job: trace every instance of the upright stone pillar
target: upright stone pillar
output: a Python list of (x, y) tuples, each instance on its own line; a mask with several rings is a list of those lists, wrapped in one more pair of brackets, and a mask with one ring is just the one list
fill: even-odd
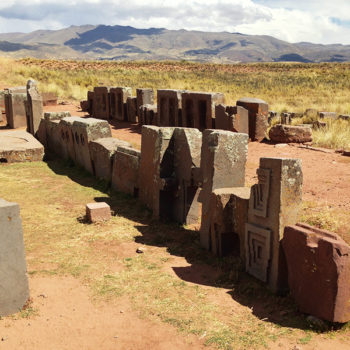
[(136, 105), (137, 114), (139, 117), (140, 107), (143, 105), (147, 105), (145, 104), (152, 105), (154, 104), (154, 93), (153, 89), (149, 88), (137, 88), (136, 91), (137, 107)]
[(132, 89), (129, 87), (117, 87), (115, 88), (111, 88), (110, 91), (110, 112), (111, 118), (116, 120), (123, 121), (127, 121), (127, 115), (126, 106), (127, 98), (132, 96)]
[(296, 224), (302, 203), (302, 184), (303, 178), (302, 173), (301, 160), (297, 159), (269, 158), (260, 158), (260, 166), (257, 171), (258, 179), (258, 183), (252, 187), (249, 205), (248, 222), (246, 225), (246, 268), (247, 272), (264, 282), (268, 283), (270, 289), (274, 292), (281, 292), (285, 290), (287, 286), (287, 273), (285, 261), (280, 248), (280, 242), (283, 237), (284, 227)]
[(185, 91), (177, 90), (163, 89), (165, 90), (157, 90), (157, 97), (158, 117), (158, 121), (157, 125), (162, 126), (171, 126), (169, 127), (176, 126), (182, 126), (182, 111), (181, 107), (182, 101), (181, 94)]
[(109, 96), (110, 88), (108, 87), (95, 87), (94, 90), (93, 112), (93, 118), (108, 120), (109, 118), (110, 120), (110, 105)]
[(198, 129), (190, 128), (175, 128), (173, 137), (174, 137), (174, 174), (176, 185), (176, 189), (173, 201), (173, 213), (172, 218), (178, 222), (185, 224), (198, 224), (200, 216), (200, 206), (199, 197), (201, 181), (200, 166), (202, 138), (202, 134)]
[(160, 128), (156, 126), (143, 126), (142, 129), (141, 155), (139, 175), (139, 196), (141, 201), (149, 208), (153, 211), (153, 217), (158, 218), (161, 216), (169, 216), (171, 210), (173, 195), (169, 189), (167, 179), (172, 178), (173, 166), (173, 148), (169, 146), (173, 136), (174, 128)]
[(29, 291), (23, 236), (19, 205), (15, 203), (10, 203), (0, 198), (0, 237), (1, 241), (0, 248), (0, 281), (1, 286), (0, 291), (0, 316), (5, 316), (20, 311), (29, 298)]
[(266, 137), (268, 125), (268, 104), (264, 101), (259, 99), (253, 98), (242, 98), (237, 101), (237, 106), (241, 106), (247, 109), (249, 114), (249, 138), (253, 141), (262, 141)]
[(220, 104), (215, 106), (215, 129), (227, 130), (229, 131), (249, 134), (249, 123), (248, 110), (240, 106), (227, 106)]
[(35, 136), (39, 128), (40, 121), (43, 116), (43, 102), (42, 97), (38, 91), (37, 84), (35, 80), (28, 80), (27, 85), (27, 101), (26, 105), (27, 125), (27, 131)]
[(203, 139), (201, 153), (201, 169), (203, 181), (202, 190), (200, 194), (200, 200), (202, 203), (202, 216), (200, 232), (200, 240), (203, 247), (210, 250), (210, 205), (211, 195), (213, 191), (220, 188), (233, 187), (243, 187), (245, 180), (245, 170), (248, 148), (248, 134), (234, 133), (228, 131), (214, 130), (207, 129), (203, 133)]
[(5, 92), (5, 108), (7, 123), (10, 128), (13, 129), (19, 128), (27, 126), (26, 111), (26, 104), (27, 98), (26, 87), (14, 87), (16, 88), (6, 89)]

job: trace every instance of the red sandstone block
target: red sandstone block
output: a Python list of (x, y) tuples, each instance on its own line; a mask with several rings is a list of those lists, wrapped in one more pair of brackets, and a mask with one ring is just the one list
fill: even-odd
[(104, 221), (108, 221), (111, 217), (111, 212), (110, 207), (107, 203), (103, 202), (98, 202), (100, 203), (90, 203), (86, 205), (86, 214), (87, 218), (91, 223)]
[(298, 224), (294, 226), (286, 226), (284, 233), (284, 237), (282, 243), (288, 266), (288, 281), (291, 293), (301, 311), (332, 322), (346, 322), (350, 321), (350, 246), (338, 236), (333, 233), (315, 228), (305, 224)]

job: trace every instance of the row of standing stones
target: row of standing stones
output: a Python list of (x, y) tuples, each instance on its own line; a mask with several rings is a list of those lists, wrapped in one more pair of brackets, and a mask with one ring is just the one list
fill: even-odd
[[(97, 177), (109, 181), (114, 189), (136, 196), (152, 211), (155, 218), (165, 217), (185, 224), (200, 223), (200, 240), (202, 247), (217, 255), (239, 254), (248, 273), (266, 283), (273, 292), (280, 293), (290, 291), (301, 311), (332, 322), (346, 322), (350, 320), (350, 292), (348, 286), (350, 275), (350, 247), (336, 234), (298, 223), (298, 215), (302, 201), (302, 174), (301, 161), (297, 159), (261, 158), (257, 173), (259, 182), (250, 189), (244, 186), (248, 139), (259, 140), (266, 132), (268, 105), (261, 100), (251, 99), (238, 100), (236, 107), (223, 106), (223, 94), (181, 92), (181, 113), (174, 114), (172, 97), (158, 103), (158, 109), (167, 111), (167, 120), (176, 120), (176, 114), (181, 126), (167, 126), (143, 125), (141, 151), (134, 149), (129, 143), (111, 137), (111, 130), (107, 121), (94, 118), (71, 117), (68, 112), (56, 113), (45, 113), (44, 118), (31, 117), (39, 122), (33, 131), (44, 146), (46, 151), (71, 160)], [(17, 251), (21, 258), (12, 259), (7, 253), (21, 244), (14, 236), (3, 249), (0, 270), (1, 277), (24, 287), (17, 291), (10, 287), (2, 289), (3, 294), (20, 303), (5, 302), (7, 308), (1, 304), (0, 315), (8, 314), (21, 305), (28, 296), (28, 282), (25, 272), (20, 275), (16, 271), (25, 268), (24, 249)], [(103, 119), (109, 119), (109, 114), (96, 115), (97, 110), (106, 110), (112, 98), (109, 91), (98, 98), (94, 96), (92, 104), (93, 115)], [(230, 116), (230, 125), (236, 125), (237, 129), (226, 131), (211, 128), (218, 123), (217, 113), (213, 119), (213, 104), (216, 110), (221, 110), (227, 121)], [(2, 236), (13, 233), (8, 225), (14, 221), (6, 215), (7, 203), (0, 207)], [(139, 120), (143, 124), (156, 120), (161, 125), (161, 114), (153, 114), (152, 119), (142, 114), (150, 110), (141, 99)], [(127, 111), (128, 105), (124, 103), (115, 109)], [(22, 237), (20, 225), (15, 229), (17, 236)], [(158, 93), (158, 102), (162, 95)]]

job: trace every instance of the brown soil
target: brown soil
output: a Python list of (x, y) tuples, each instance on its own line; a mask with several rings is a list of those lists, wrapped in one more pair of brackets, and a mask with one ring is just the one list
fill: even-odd
[(203, 342), (194, 336), (179, 335), (175, 329), (157, 320), (142, 320), (132, 309), (127, 299), (123, 298), (111, 303), (93, 303), (89, 294), (89, 290), (72, 277), (35, 277), (30, 279), (32, 302), (31, 307), (37, 312), (28, 318), (20, 318), (14, 319), (10, 317), (5, 318), (0, 321), (0, 349), (87, 349), (162, 349), (166, 350), (179, 349), (200, 349), (204, 348)]

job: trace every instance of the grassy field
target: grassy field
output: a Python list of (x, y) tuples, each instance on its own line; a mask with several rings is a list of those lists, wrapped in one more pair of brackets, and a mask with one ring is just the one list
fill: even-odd
[[(329, 63), (313, 64), (279, 63), (237, 64), (226, 65), (210, 64), (202, 64), (186, 62), (127, 62), (47, 60), (29, 59), (14, 60), (1, 58), (0, 65), (2, 72), (1, 82), (2, 86), (24, 85), (30, 77), (37, 80), (42, 91), (55, 93), (63, 100), (79, 100), (86, 99), (87, 91), (95, 86), (103, 85), (110, 86), (129, 86), (133, 88), (141, 87), (184, 89), (202, 91), (222, 92), (226, 95), (226, 104), (234, 104), (241, 97), (247, 96), (260, 98), (268, 102), (270, 110), (301, 113), (310, 108), (320, 111), (330, 111), (342, 114), (350, 114), (350, 63)], [(314, 145), (336, 148), (350, 148), (350, 122), (346, 124), (337, 122), (314, 133)]]
[[(277, 297), (269, 293), (263, 284), (245, 274), (239, 261), (233, 258), (217, 259), (200, 248), (198, 232), (172, 224), (151, 221), (150, 213), (134, 199), (118, 193), (111, 193), (106, 190), (106, 184), (97, 180), (75, 167), (70, 167), (59, 161), (4, 165), (0, 167), (0, 197), (20, 203), (23, 224), (29, 275), (72, 275), (90, 287), (92, 297), (99, 300), (109, 300), (127, 295), (140, 316), (146, 318), (157, 318), (172, 325), (185, 334), (195, 334), (205, 339), (206, 344), (225, 349), (261, 349), (276, 341), (291, 344), (303, 344), (335, 337), (339, 340), (349, 341), (349, 332), (346, 326), (341, 329), (331, 329), (320, 335), (308, 325), (303, 315), (299, 314), (290, 298)], [(109, 223), (88, 225), (84, 219), (85, 204), (95, 200), (107, 201), (116, 214)], [(180, 272), (176, 274), (168, 272), (179, 262), (190, 264), (189, 270), (194, 269), (194, 280), (182, 278)], [(145, 246), (145, 254), (135, 254), (135, 248), (139, 245)]]

